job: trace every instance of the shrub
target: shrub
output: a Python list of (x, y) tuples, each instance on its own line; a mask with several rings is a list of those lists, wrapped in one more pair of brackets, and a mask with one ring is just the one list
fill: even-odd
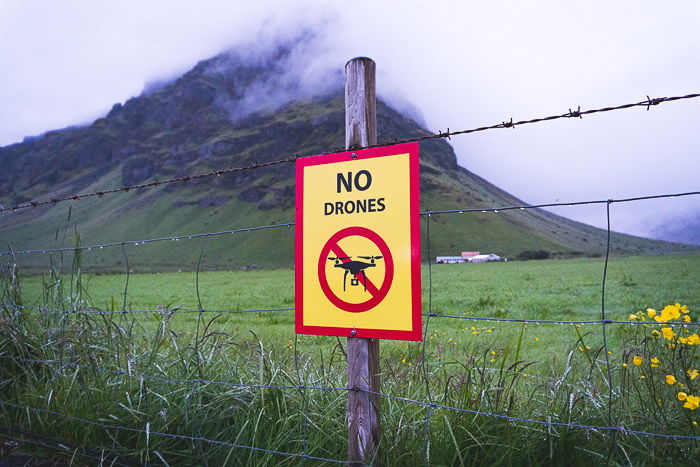
[(524, 250), (517, 255), (518, 260), (537, 260), (546, 259), (550, 258), (550, 252), (546, 250)]

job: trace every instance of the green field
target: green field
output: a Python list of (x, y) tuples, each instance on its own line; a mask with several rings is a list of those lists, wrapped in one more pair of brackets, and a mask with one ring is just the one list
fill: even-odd
[[(321, 336), (294, 336), (294, 311), (260, 311), (248, 313), (177, 313), (188, 310), (253, 310), (294, 307), (293, 270), (220, 271), (118, 275), (81, 275), (21, 276), (20, 289), (5, 276), (3, 301), (20, 298), (23, 304), (82, 310), (159, 310), (163, 313), (68, 314), (3, 306), (0, 367), (7, 376), (0, 385), (2, 400), (21, 406), (51, 410), (109, 424), (179, 434), (333, 459), (345, 459), (344, 391), (297, 389), (260, 389), (191, 382), (196, 379), (251, 385), (344, 387), (344, 339)], [(476, 411), (529, 419), (597, 426), (617, 426), (654, 433), (695, 435), (700, 416), (677, 401), (676, 392), (700, 393), (699, 381), (683, 373), (698, 366), (695, 347), (650, 336), (655, 327), (612, 324), (606, 327), (613, 388), (609, 399), (601, 325), (526, 324), (450, 318), (446, 316), (546, 320), (593, 320), (601, 318), (603, 258), (423, 266), (423, 312), (436, 314), (424, 320), (426, 343), (381, 342), (382, 393)], [(385, 397), (382, 402), (383, 431), (382, 464), (389, 465), (423, 462), (432, 465), (556, 465), (692, 463), (699, 452), (695, 441), (618, 434), (614, 445), (604, 431), (508, 421), (484, 415), (434, 408)], [(2, 424), (45, 434), (51, 433), (80, 446), (99, 447), (131, 459), (158, 464), (270, 465), (320, 462), (237, 448), (93, 426), (9, 405), (3, 407)], [(691, 309), (692, 324), (671, 326), (679, 337), (696, 331), (695, 314), (700, 308), (700, 256), (612, 257), (608, 266), (605, 297), (606, 318), (627, 321), (631, 314), (679, 302)], [(142, 378), (134, 373), (184, 381), (178, 383)], [(664, 382), (665, 374), (677, 375), (676, 386)], [(643, 356), (644, 365), (634, 366), (632, 356)], [(103, 371), (122, 369), (132, 377)], [(52, 360), (41, 366), (26, 360)], [(659, 367), (648, 365), (652, 358), (660, 359)]]
[[(432, 310), (428, 266), (423, 265), (423, 312), (440, 315), (541, 320), (595, 320), (601, 318), (601, 297), (604, 262), (602, 258), (508, 262), (473, 264), (432, 265)], [(138, 274), (127, 275), (82, 275), (84, 308), (95, 307), (102, 310), (123, 310), (126, 287), (126, 310), (198, 310), (197, 281), (201, 306), (204, 310), (247, 310), (294, 307), (293, 270), (257, 270), (253, 271), (234, 271)], [(606, 284), (606, 318), (625, 321), (631, 313), (676, 302), (687, 304), (691, 309), (700, 307), (700, 256), (628, 257), (612, 258), (609, 263)], [(264, 342), (285, 344), (294, 337), (294, 311), (271, 311), (258, 313), (224, 314), (215, 321), (221, 330), (231, 333), (244, 333), (252, 329)], [(462, 343), (482, 339), (487, 346), (491, 335), (472, 335), (471, 326), (494, 328), (493, 332), (519, 330), (519, 325), (436, 318), (429, 321), (430, 329), (448, 333)], [(555, 353), (564, 350), (552, 346), (571, 347), (574, 331), (557, 325), (532, 325), (527, 333), (539, 338), (536, 348)], [(39, 275), (23, 279), (24, 304), (44, 304), (43, 284), (51, 281)], [(181, 332), (193, 331), (197, 322), (197, 313), (176, 315), (171, 325)], [(388, 349), (409, 349), (412, 344), (387, 342)], [(595, 340), (600, 329), (599, 325), (589, 325)], [(329, 339), (325, 338), (307, 338), (320, 345)], [(145, 316), (143, 323), (159, 321)]]

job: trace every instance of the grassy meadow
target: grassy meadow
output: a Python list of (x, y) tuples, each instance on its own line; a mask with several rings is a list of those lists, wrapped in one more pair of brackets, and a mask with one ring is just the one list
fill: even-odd
[[(429, 465), (557, 465), (693, 463), (699, 452), (696, 440), (659, 438), (627, 433), (623, 429), (671, 435), (697, 435), (698, 412), (679, 397), (700, 394), (693, 370), (700, 366), (694, 345), (681, 343), (697, 332), (696, 314), (700, 309), (700, 256), (611, 257), (607, 274), (605, 302), (606, 318), (615, 320), (646, 319), (652, 324), (641, 326), (614, 324), (606, 326), (613, 387), (608, 387), (601, 325), (528, 324), (454, 319), (447, 316), (549, 320), (600, 320), (603, 263), (601, 258), (423, 266), (423, 310), (436, 316), (424, 317), (425, 343), (381, 341), (382, 393), (382, 464), (397, 465), (420, 462)], [(345, 391), (309, 387), (344, 388), (345, 340), (322, 336), (294, 336), (294, 311), (262, 311), (247, 313), (177, 313), (186, 310), (252, 310), (294, 307), (293, 270), (272, 270), (90, 275), (71, 270), (65, 274), (19, 277), (4, 273), (3, 301), (65, 309), (98, 310), (163, 310), (146, 314), (68, 314), (7, 306), (2, 307), (0, 346), (2, 425), (57, 437), (88, 450), (67, 447), (44, 451), (45, 456), (82, 462), (79, 455), (120, 456), (120, 462), (215, 465), (315, 465), (327, 462), (252, 450), (250, 446), (343, 461), (346, 448)], [(476, 414), (471, 411), (549, 422), (621, 427), (614, 441), (605, 430), (537, 424)], [(688, 307), (666, 323), (654, 321), (645, 309), (659, 310), (677, 302)], [(45, 409), (109, 425), (104, 427), (57, 416)], [(169, 437), (161, 433), (222, 441), (230, 445)], [(397, 398), (438, 403), (432, 409)], [(258, 388), (245, 385), (296, 386), (291, 388)]]

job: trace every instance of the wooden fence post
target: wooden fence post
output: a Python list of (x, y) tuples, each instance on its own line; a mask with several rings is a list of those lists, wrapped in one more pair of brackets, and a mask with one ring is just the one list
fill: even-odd
[[(371, 394), (362, 391), (380, 392), (379, 343), (378, 339), (348, 337), (347, 347), (348, 369), (348, 404), (347, 408), (348, 422), (348, 461), (378, 466), (378, 449), (380, 437), (380, 398), (375, 394)], [(346, 148), (350, 150), (356, 147), (373, 145), (377, 144), (376, 97), (375, 83), (376, 67), (374, 60), (364, 57), (351, 59), (345, 66), (346, 79), (345, 84), (345, 106)]]

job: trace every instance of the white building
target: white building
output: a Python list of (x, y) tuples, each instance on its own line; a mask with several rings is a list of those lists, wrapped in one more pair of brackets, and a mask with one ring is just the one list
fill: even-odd
[(501, 261), (501, 257), (495, 254), (484, 254), (482, 255), (478, 255), (474, 256), (469, 259), (469, 262), (476, 263), (488, 262), (497, 261)]
[(464, 258), (460, 256), (437, 256), (436, 259), (436, 263), (439, 264), (447, 264), (464, 263), (466, 262)]

